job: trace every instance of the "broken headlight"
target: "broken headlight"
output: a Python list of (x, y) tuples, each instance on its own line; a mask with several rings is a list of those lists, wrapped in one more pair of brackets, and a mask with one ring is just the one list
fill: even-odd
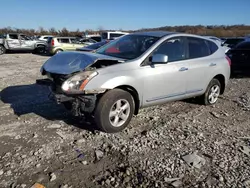
[(66, 80), (62, 85), (62, 90), (66, 93), (82, 93), (85, 87), (90, 80), (94, 77), (98, 75), (98, 73), (94, 71), (85, 71), (80, 73), (79, 73)]

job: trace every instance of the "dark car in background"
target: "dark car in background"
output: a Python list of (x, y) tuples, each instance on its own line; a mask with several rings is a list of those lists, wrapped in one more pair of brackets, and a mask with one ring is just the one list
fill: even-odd
[(80, 51), (86, 51), (90, 52), (95, 50), (101, 47), (109, 42), (110, 41), (106, 40), (104, 41), (98, 42), (87, 46), (82, 48), (78, 48), (75, 50)]
[(89, 38), (98, 42), (101, 42), (101, 38), (102, 40), (101, 36), (91, 36), (93, 37), (89, 37)]
[(245, 75), (250, 75), (250, 41), (247, 41), (247, 40), (237, 44), (234, 48), (230, 49), (227, 53), (227, 55), (231, 60), (231, 74), (234, 75), (239, 73)]
[(230, 37), (232, 38), (228, 38), (224, 39), (224, 43), (223, 41), (222, 45), (230, 48), (234, 48), (238, 43), (245, 41), (245, 38), (243, 37)]

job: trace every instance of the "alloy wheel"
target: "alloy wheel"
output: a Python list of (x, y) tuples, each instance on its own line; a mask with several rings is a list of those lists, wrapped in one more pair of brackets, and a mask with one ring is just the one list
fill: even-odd
[(130, 112), (130, 105), (128, 101), (124, 99), (119, 99), (121, 100), (116, 101), (111, 108), (109, 114), (109, 120), (112, 126), (117, 127), (119, 127), (123, 125), (127, 120), (129, 116)]

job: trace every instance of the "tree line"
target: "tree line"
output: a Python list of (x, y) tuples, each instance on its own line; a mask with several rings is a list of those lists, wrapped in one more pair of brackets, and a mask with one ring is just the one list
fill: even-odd
[[(159, 30), (177, 32), (181, 32), (193, 34), (204, 35), (208, 35), (220, 37), (241, 37), (243, 36), (250, 35), (250, 25), (211, 25), (207, 26), (199, 25), (192, 26), (188, 25), (185, 25), (181, 26), (167, 26), (155, 28), (144, 28), (137, 30), (125, 30), (119, 29), (126, 32), (146, 31), (153, 30)], [(101, 27), (97, 30), (89, 30), (91, 29), (84, 30), (80, 30), (78, 29), (74, 31), (70, 31), (65, 27), (59, 30), (58, 30), (54, 28), (46, 29), (42, 27), (41, 27), (37, 29), (24, 29), (8, 27), (4, 27), (6, 28), (0, 28), (0, 34), (9, 33), (21, 33), (32, 36), (37, 35), (35, 36), (43, 35), (64, 36), (81, 36), (85, 33), (92, 34), (97, 34), (105, 30)], [(111, 31), (113, 30), (108, 30)]]

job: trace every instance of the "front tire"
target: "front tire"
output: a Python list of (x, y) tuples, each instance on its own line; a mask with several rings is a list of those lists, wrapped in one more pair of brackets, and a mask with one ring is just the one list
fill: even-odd
[(6, 48), (2, 45), (0, 45), (0, 55), (2, 55), (6, 53)]
[(212, 105), (216, 103), (219, 97), (221, 90), (221, 83), (216, 79), (212, 79), (209, 84), (205, 93), (202, 97), (203, 103), (206, 105)]
[(104, 94), (101, 98), (96, 107), (94, 117), (95, 115), (95, 121), (97, 125), (100, 130), (109, 133), (113, 133), (118, 132), (124, 129), (128, 125), (131, 120), (134, 113), (135, 108), (135, 104), (133, 98), (129, 92), (119, 89), (113, 89)]

